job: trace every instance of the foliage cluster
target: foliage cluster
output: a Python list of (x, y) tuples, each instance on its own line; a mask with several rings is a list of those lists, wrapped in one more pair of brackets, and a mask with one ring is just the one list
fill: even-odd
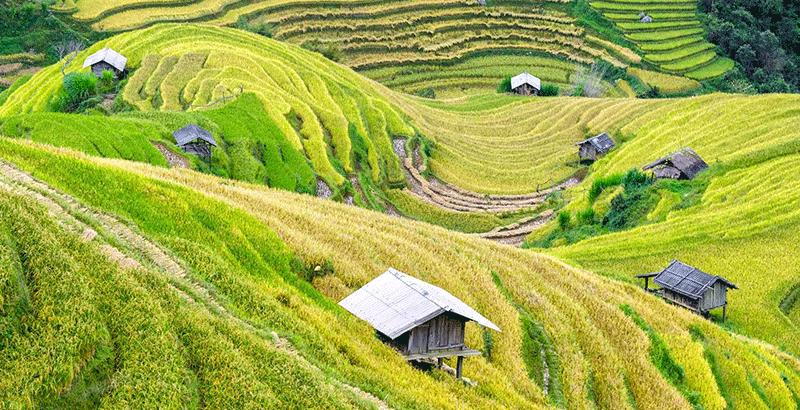
[[(663, 180), (654, 180), (646, 174), (633, 169), (624, 174), (613, 174), (593, 180), (587, 194), (589, 206), (574, 212), (567, 208), (559, 212), (556, 227), (546, 235), (530, 243), (533, 247), (546, 247), (572, 244), (588, 238), (613, 232), (630, 229), (640, 225), (660, 221), (669, 211), (689, 208), (698, 204), (708, 184), (710, 172), (717, 176), (719, 171), (707, 171), (691, 181)], [(606, 199), (600, 203), (594, 204), (601, 195)], [(615, 191), (610, 189), (619, 185), (623, 188)]]
[(736, 61), (739, 72), (751, 82), (759, 92), (798, 92), (800, 88), (800, 55), (797, 51), (800, 46), (800, 28), (798, 28), (798, 17), (800, 6), (790, 1), (780, 1), (764, 4), (748, 0), (738, 0), (718, 4), (712, 1), (702, 0), (698, 6), (704, 17), (708, 30), (708, 39), (718, 45), (722, 52)]

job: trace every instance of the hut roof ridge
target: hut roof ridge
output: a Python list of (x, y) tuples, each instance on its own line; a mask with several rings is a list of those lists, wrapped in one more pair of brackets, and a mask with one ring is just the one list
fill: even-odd
[(214, 146), (218, 146), (212, 134), (203, 128), (193, 123), (191, 123), (172, 133), (178, 146), (182, 146), (198, 139), (205, 141)]
[(673, 259), (669, 265), (654, 278), (654, 282), (662, 287), (684, 295), (693, 299), (698, 299), (704, 294), (706, 290), (712, 286), (718, 281), (723, 282), (727, 287), (739, 289), (736, 285), (724, 278), (706, 273), (696, 268)]
[(685, 147), (680, 150), (669, 154), (643, 167), (642, 170), (646, 170), (662, 166), (666, 166), (670, 165), (684, 173), (690, 179), (700, 171), (708, 167), (708, 166), (695, 151), (688, 147)]
[(125, 69), (127, 62), (127, 58), (112, 49), (108, 47), (104, 47), (104, 48), (87, 57), (84, 61), (83, 68), (88, 67), (100, 62), (105, 62), (109, 64), (119, 71), (123, 71)]
[(498, 327), (479, 313), (445, 290), (390, 268), (386, 272), (374, 279), (339, 302), (339, 305), (356, 316), (366, 321), (389, 338), (394, 339), (409, 330), (445, 312), (451, 312), (497, 331), (501, 331)]
[(527, 72), (524, 72), (511, 78), (511, 89), (515, 89), (525, 83), (530, 85), (539, 90), (541, 89), (541, 81), (539, 78), (532, 75)]
[(613, 139), (605, 132), (601, 133), (601, 134), (591, 137), (579, 142), (575, 143), (575, 145), (582, 145), (586, 143), (593, 145), (595, 149), (599, 152), (603, 152), (607, 151), (615, 146)]

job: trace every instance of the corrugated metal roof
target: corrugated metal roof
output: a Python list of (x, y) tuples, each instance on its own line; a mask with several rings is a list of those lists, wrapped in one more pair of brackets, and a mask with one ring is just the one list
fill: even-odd
[(103, 61), (109, 64), (119, 71), (123, 71), (126, 68), (127, 58), (108, 47), (106, 47), (87, 57), (84, 62), (83, 68), (91, 66), (102, 61)]
[(683, 263), (677, 260), (672, 260), (670, 264), (654, 278), (654, 282), (663, 288), (671, 290), (689, 297), (693, 299), (699, 299), (705, 292), (709, 288), (714, 285), (717, 281), (721, 281), (730, 288), (739, 289), (736, 285), (721, 277), (708, 274), (698, 269)]
[(683, 149), (667, 156), (661, 158), (643, 167), (642, 169), (646, 170), (658, 167), (662, 167), (671, 166), (677, 169), (685, 175), (688, 179), (692, 179), (696, 174), (704, 169), (708, 168), (708, 166), (700, 157), (697, 153), (690, 148), (683, 148)]
[(541, 83), (540, 79), (526, 72), (525, 72), (511, 78), (511, 88), (512, 90), (516, 88), (525, 83), (526, 83), (538, 90), (541, 90)]
[(173, 133), (177, 145), (181, 146), (198, 139), (203, 140), (215, 146), (218, 146), (210, 132), (191, 122), (190, 124), (174, 132)]
[(582, 145), (586, 143), (593, 145), (596, 151), (601, 153), (609, 150), (615, 146), (614, 141), (605, 132), (598, 135), (577, 143), (574, 145)]
[(386, 272), (371, 281), (341, 301), (339, 305), (356, 316), (368, 322), (376, 329), (388, 337), (394, 339), (406, 332), (445, 312), (451, 312), (497, 331), (501, 330), (490, 321), (447, 291), (393, 269), (389, 268)]

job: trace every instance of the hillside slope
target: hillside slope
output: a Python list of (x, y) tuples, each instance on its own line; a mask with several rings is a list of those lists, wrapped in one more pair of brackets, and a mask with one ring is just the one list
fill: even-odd
[[(638, 289), (567, 266), (551, 258), (432, 227), (297, 194), (243, 184), (233, 186), (213, 177), (118, 160), (104, 160), (1, 140), (0, 155), (66, 194), (62, 194), (3, 165), (0, 230), (4, 237), (3, 305), (7, 338), (0, 365), (13, 373), (2, 380), (5, 399), (22, 405), (81, 398), (113, 409), (126, 402), (158, 399), (161, 407), (244, 407), (246, 403), (289, 408), (366, 408), (384, 403), (358, 392), (369, 392), (393, 408), (530, 408), (691, 409), (690, 401), (709, 409), (722, 409), (729, 403), (741, 408), (796, 408), (794, 398), (800, 390), (800, 361), (768, 345), (732, 335), (706, 320), (669, 306)], [(441, 373), (415, 371), (374, 337), (372, 329), (336, 306), (335, 301), (391, 266), (446, 288), (498, 324), (504, 331), (488, 337), (474, 325), (467, 326), (467, 344), (491, 352), (491, 356), (467, 359), (464, 373), (481, 387), (466, 386)], [(313, 288), (297, 275), (305, 271), (291, 261), (293, 252), (310, 269), (320, 264), (332, 267), (312, 279)], [(44, 363), (35, 352), (51, 352)]]

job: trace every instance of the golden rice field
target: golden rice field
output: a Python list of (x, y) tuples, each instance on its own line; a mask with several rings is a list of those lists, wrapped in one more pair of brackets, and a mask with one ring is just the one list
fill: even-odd
[[(757, 336), (795, 352), (800, 349), (797, 322), (792, 320), (792, 313), (781, 311), (778, 306), (797, 284), (798, 273), (795, 248), (798, 237), (794, 228), (800, 222), (797, 167), (800, 158), (792, 147), (800, 138), (800, 120), (794, 108), (800, 100), (793, 96), (768, 95), (756, 98), (711, 96), (690, 99), (683, 109), (674, 111), (663, 108), (644, 115), (619, 129), (620, 135), (632, 135), (631, 139), (593, 166), (592, 176), (572, 192), (569, 208), (576, 211), (587, 207), (586, 190), (596, 178), (637, 168), (684, 146), (691, 147), (710, 164), (745, 164), (712, 179), (699, 205), (688, 209), (668, 212), (665, 221), (582, 241), (574, 245), (552, 249), (554, 254), (613, 277), (631, 280), (634, 275), (654, 271), (673, 258), (679, 258), (708, 272), (726, 277), (743, 288), (733, 292), (729, 311), (738, 311), (742, 318), (737, 324), (744, 333)], [(781, 152), (770, 157), (768, 152)]]
[[(104, 259), (96, 242), (80, 242), (80, 228), (63, 228), (25, 188), (25, 180), (5, 171), (0, 206), (17, 214), (16, 218), (0, 217), (0, 232), (7, 232), (3, 256), (13, 261), (20, 251), (29, 255), (20, 266), (33, 275), (27, 285), (44, 301), (58, 300), (65, 279), (83, 293), (71, 293), (83, 310), (78, 314), (62, 306), (52, 313), (75, 318), (54, 339), (52, 316), (42, 314), (33, 323), (37, 338), (27, 338), (30, 348), (59, 352), (77, 342), (87, 352), (98, 346), (116, 354), (129, 345), (127, 360), (108, 375), (113, 381), (98, 399), (113, 409), (123, 402), (163, 399), (164, 407), (236, 407), (259, 404), (283, 407), (374, 408), (377, 403), (353, 394), (353, 387), (394, 408), (476, 408), (681, 409), (768, 408), (795, 409), (800, 385), (800, 361), (773, 346), (729, 333), (708, 321), (668, 305), (630, 285), (567, 266), (553, 258), (429, 226), (307, 196), (245, 184), (232, 185), (214, 177), (117, 160), (95, 158), (2, 139), (0, 146), (2, 157), (97, 210), (117, 215), (186, 266), (188, 277), (173, 280), (146, 263), (132, 270), (97, 263), (103, 274), (90, 281), (77, 264), (59, 260), (62, 281), (53, 281), (39, 267), (61, 257), (76, 260)], [(462, 384), (440, 372), (417, 372), (375, 338), (372, 329), (333, 304), (390, 266), (445, 288), (499, 325), (503, 333), (492, 333), (491, 356), (466, 359), (464, 375), (479, 383), (477, 388)], [(12, 377), (1, 380), (5, 400), (38, 403), (56, 391), (67, 397), (77, 389), (62, 381), (87, 378), (83, 363), (102, 360), (77, 353), (50, 356), (48, 360), (60, 373), (47, 373), (23, 356), (0, 356), (0, 367), (15, 369)], [(104, 235), (125, 230), (101, 214), (66, 201), (65, 207)], [(310, 267), (327, 261), (333, 272), (314, 278), (310, 289), (287, 265), (292, 253)], [(683, 371), (678, 384), (672, 386), (650, 355), (656, 348)], [(204, 287), (212, 287), (217, 302), (187, 303), (179, 288), (193, 296)], [(489, 350), (481, 329), (467, 325), (467, 344)], [(23, 379), (37, 374), (43, 390), (30, 390)], [(287, 339), (296, 349), (288, 353), (271, 331)], [(170, 396), (163, 395), (162, 385), (147, 380), (171, 380)], [(142, 389), (124, 389), (126, 377), (134, 377)], [(104, 314), (124, 307), (123, 321)], [(137, 319), (139, 332), (118, 324)], [(161, 355), (149, 355), (149, 346), (159, 346)], [(109, 337), (126, 344), (108, 347)], [(63, 243), (65, 252), (46, 252)], [(38, 195), (53, 195), (39, 184)], [(202, 307), (219, 303), (226, 311)], [(542, 378), (544, 362), (550, 377)], [(242, 395), (264, 391), (266, 396)], [(186, 226), (173, 225), (176, 217)], [(740, 312), (730, 318), (738, 323)]]
[[(475, 1), (449, 0), (434, 3), (427, 0), (406, 0), (399, 2), (369, 1), (336, 2), (332, 1), (307, 2), (265, 0), (250, 2), (235, 0), (194, 0), (190, 2), (171, 0), (150, 1), (130, 0), (115, 2), (104, 0), (81, 0), (76, 2), (66, 1), (55, 9), (72, 13), (78, 20), (90, 22), (94, 30), (114, 32), (128, 31), (166, 22), (202, 22), (219, 26), (248, 25), (277, 39), (298, 45), (317, 42), (322, 50), (334, 49), (341, 63), (359, 70), (397, 66), (440, 64), (444, 66), (471, 61), (473, 58), (511, 52), (518, 56), (519, 65), (529, 53), (554, 56), (577, 63), (590, 63), (601, 59), (623, 68), (632, 62), (639, 63), (642, 58), (632, 50), (584, 33), (584, 29), (574, 24), (575, 19), (566, 12), (561, 1), (537, 1), (531, 4), (501, 3), (483, 7)], [(486, 74), (491, 73), (495, 85), (507, 74), (502, 63), (486, 67), (479, 76), (462, 73), (462, 84), (488, 90)], [(457, 90), (460, 86), (439, 81), (435, 88), (444, 91)]]
[[(94, 45), (83, 52), (67, 67), (67, 71), (79, 71), (85, 57), (106, 45), (126, 55), (129, 67), (140, 67), (131, 77), (123, 94), (124, 100), (142, 109), (179, 110), (183, 108), (195, 109), (242, 90), (257, 95), (264, 103), (264, 108), (290, 143), (309, 157), (317, 173), (333, 185), (340, 185), (346, 178), (333, 167), (328, 149), (342, 166), (345, 173), (353, 172), (349, 126), (353, 125), (366, 141), (368, 158), (376, 181), (380, 180), (383, 168), (389, 181), (403, 181), (400, 165), (391, 148), (390, 134), (413, 135), (414, 131), (402, 117), (400, 111), (379, 94), (374, 84), (344, 67), (332, 63), (320, 55), (243, 31), (209, 26), (172, 24), (157, 26), (140, 31), (122, 34)], [(62, 86), (58, 65), (54, 65), (40, 72), (24, 85), (10, 94), (0, 110), (0, 116), (45, 111), (50, 97)]]
[[(354, 167), (348, 130), (351, 124), (366, 138), (369, 160), (373, 173), (385, 168), (388, 181), (403, 180), (399, 162), (391, 150), (390, 135), (413, 135), (416, 130), (434, 143), (431, 170), (439, 177), (462, 188), (478, 192), (514, 194), (527, 193), (564, 180), (576, 171), (574, 142), (606, 130), (618, 139), (649, 134), (654, 147), (676, 147), (693, 144), (695, 149), (710, 147), (710, 156), (723, 158), (794, 138), (791, 125), (786, 122), (798, 103), (795, 97), (783, 95), (750, 97), (711, 95), (688, 99), (635, 100), (625, 99), (554, 98), (538, 99), (491, 95), (475, 97), (466, 102), (449, 104), (428, 101), (393, 92), (311, 52), (241, 31), (197, 25), (159, 25), (137, 32), (122, 34), (95, 45), (74, 61), (107, 44), (128, 54), (130, 67), (138, 67), (124, 93), (125, 99), (146, 109), (158, 101), (157, 108), (165, 109), (204, 104), (243, 88), (260, 96), (266, 110), (288, 140), (310, 158), (317, 173), (338, 186), (345, 177), (331, 166), (332, 157), (342, 165), (345, 174)], [(55, 65), (44, 70), (10, 94), (0, 109), (0, 116), (45, 110), (49, 98), (60, 87)], [(175, 71), (174, 66), (198, 59), (205, 58), (202, 68)], [(753, 116), (739, 115), (743, 108), (759, 113), (759, 122), (752, 124)], [(235, 67), (227, 61), (235, 55), (239, 62)]]

